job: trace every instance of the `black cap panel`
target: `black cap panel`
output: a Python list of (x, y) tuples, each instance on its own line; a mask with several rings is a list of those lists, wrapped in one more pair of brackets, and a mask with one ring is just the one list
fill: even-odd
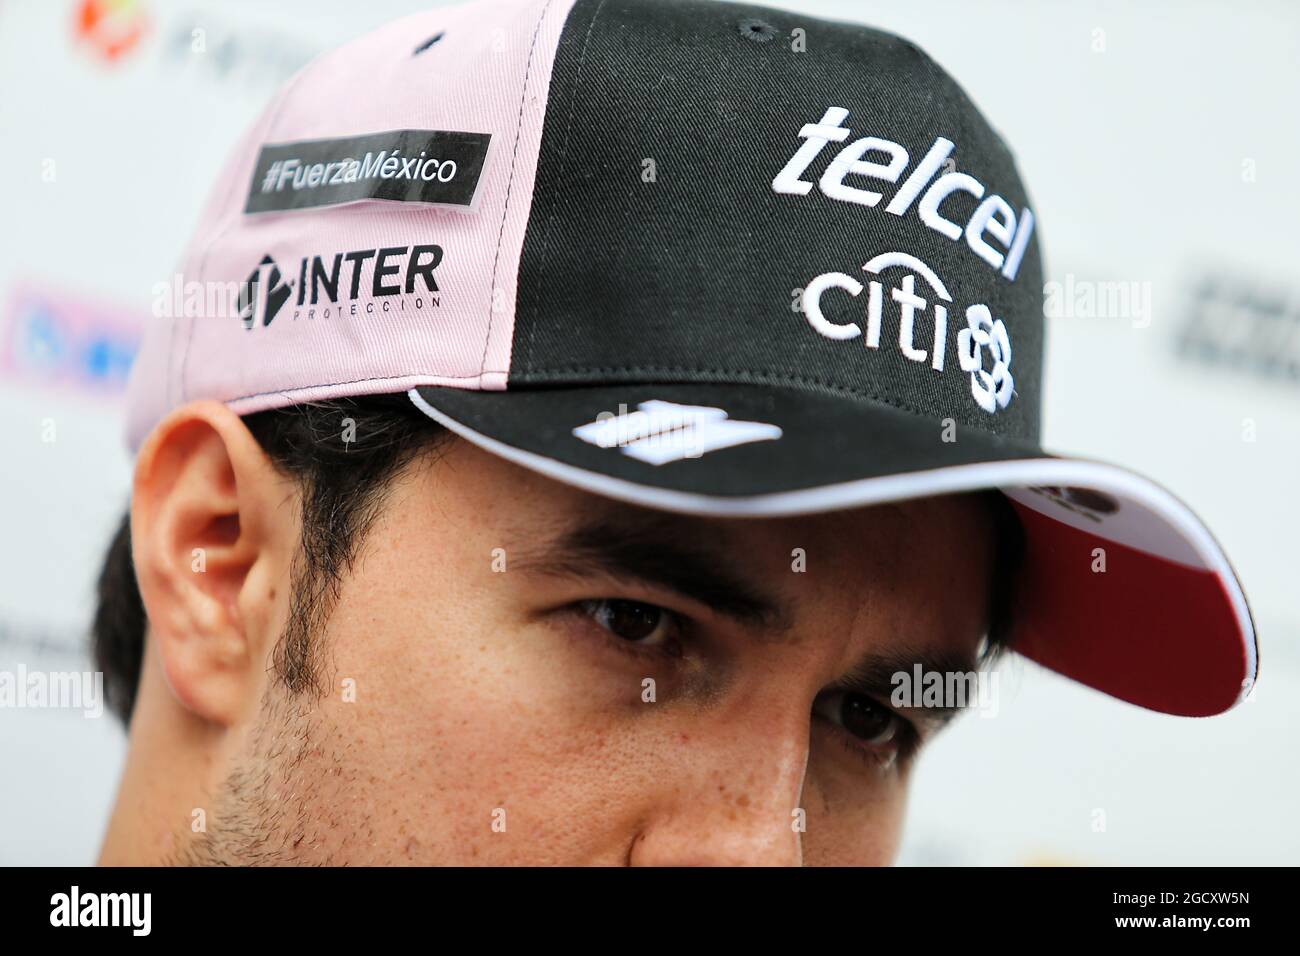
[[(763, 8), (709, 2), (578, 0), (563, 30), (553, 73), (533, 202), (520, 270), (509, 388), (605, 382), (761, 382), (845, 396), (1032, 442), (1038, 439), (1042, 343), (1041, 264), (1027, 199), (1008, 150), (955, 83), (912, 44), (886, 33)], [(808, 123), (832, 130), (814, 156), (814, 136), (800, 136)], [(985, 203), (985, 226), (970, 222)], [(952, 186), (929, 215), (923, 208)]]

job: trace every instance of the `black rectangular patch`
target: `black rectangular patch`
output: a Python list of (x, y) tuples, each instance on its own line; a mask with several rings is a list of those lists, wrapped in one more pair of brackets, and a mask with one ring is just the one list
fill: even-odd
[(396, 130), (345, 138), (263, 145), (256, 164), (244, 213), (302, 209), (371, 199), (471, 207), (492, 135), (455, 131)]

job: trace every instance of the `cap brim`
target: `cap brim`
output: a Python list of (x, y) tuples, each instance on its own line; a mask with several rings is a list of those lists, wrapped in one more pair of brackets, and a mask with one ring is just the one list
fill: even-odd
[(1257, 675), (1255, 632), (1242, 588), (1224, 553), (1202, 522), (1174, 496), (1146, 478), (1107, 463), (1050, 456), (1038, 446), (948, 422), (937, 422), (878, 403), (798, 388), (739, 384), (616, 385), (481, 392), (440, 386), (411, 389), (410, 399), (431, 418), (478, 447), (548, 477), (599, 495), (661, 510), (718, 517), (774, 517), (826, 512), (931, 496), (992, 489), (1004, 491), (1021, 519), (1026, 546), (1016, 590), (1013, 648), (1036, 662), (1112, 696), (1160, 712), (1190, 716), (1217, 715), (1246, 697)]

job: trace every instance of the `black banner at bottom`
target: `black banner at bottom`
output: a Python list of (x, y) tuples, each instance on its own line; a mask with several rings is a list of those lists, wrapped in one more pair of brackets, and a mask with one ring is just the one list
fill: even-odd
[(1260, 928), (1281, 929), (1292, 872), (1275, 869), (921, 869), (781, 871), (649, 870), (644, 871), (439, 869), (189, 870), (0, 869), (0, 904), (6, 940), (74, 934), (126, 940), (150, 938), (207, 945), (380, 939), (426, 933), (464, 932), (479, 943), (500, 943), (506, 939), (568, 941), (621, 939), (668, 943), (688, 925), (737, 941), (752, 934), (761, 940), (778, 924), (807, 933), (858, 936), (862, 946), (893, 938), (912, 944), (1041, 935), (1069, 939), (1101, 935), (1145, 939), (1199, 935), (1228, 942)]

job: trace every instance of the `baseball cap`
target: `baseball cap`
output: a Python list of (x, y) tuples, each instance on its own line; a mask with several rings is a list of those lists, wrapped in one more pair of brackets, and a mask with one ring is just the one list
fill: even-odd
[(1103, 693), (1161, 712), (1206, 717), (1244, 700), (1257, 674), (1256, 636), (1242, 588), (1221, 547), (1187, 506), (1152, 481), (1109, 463), (1052, 456), (1039, 446), (1044, 328), (1039, 224), (1010, 150), (958, 85), (914, 44), (880, 30), (771, 9), (698, 0), (487, 0), (410, 15), (316, 59), (291, 79), (232, 153), (184, 255), (174, 298), (150, 321), (128, 390), (129, 442), (134, 449), (173, 406), (213, 398), (242, 414), (311, 401), (402, 391), (432, 419), (485, 450), (574, 487), (652, 508), (707, 516), (764, 517), (815, 513), (988, 488), (1004, 492), (1025, 530), (1015, 585), (1013, 649)]

